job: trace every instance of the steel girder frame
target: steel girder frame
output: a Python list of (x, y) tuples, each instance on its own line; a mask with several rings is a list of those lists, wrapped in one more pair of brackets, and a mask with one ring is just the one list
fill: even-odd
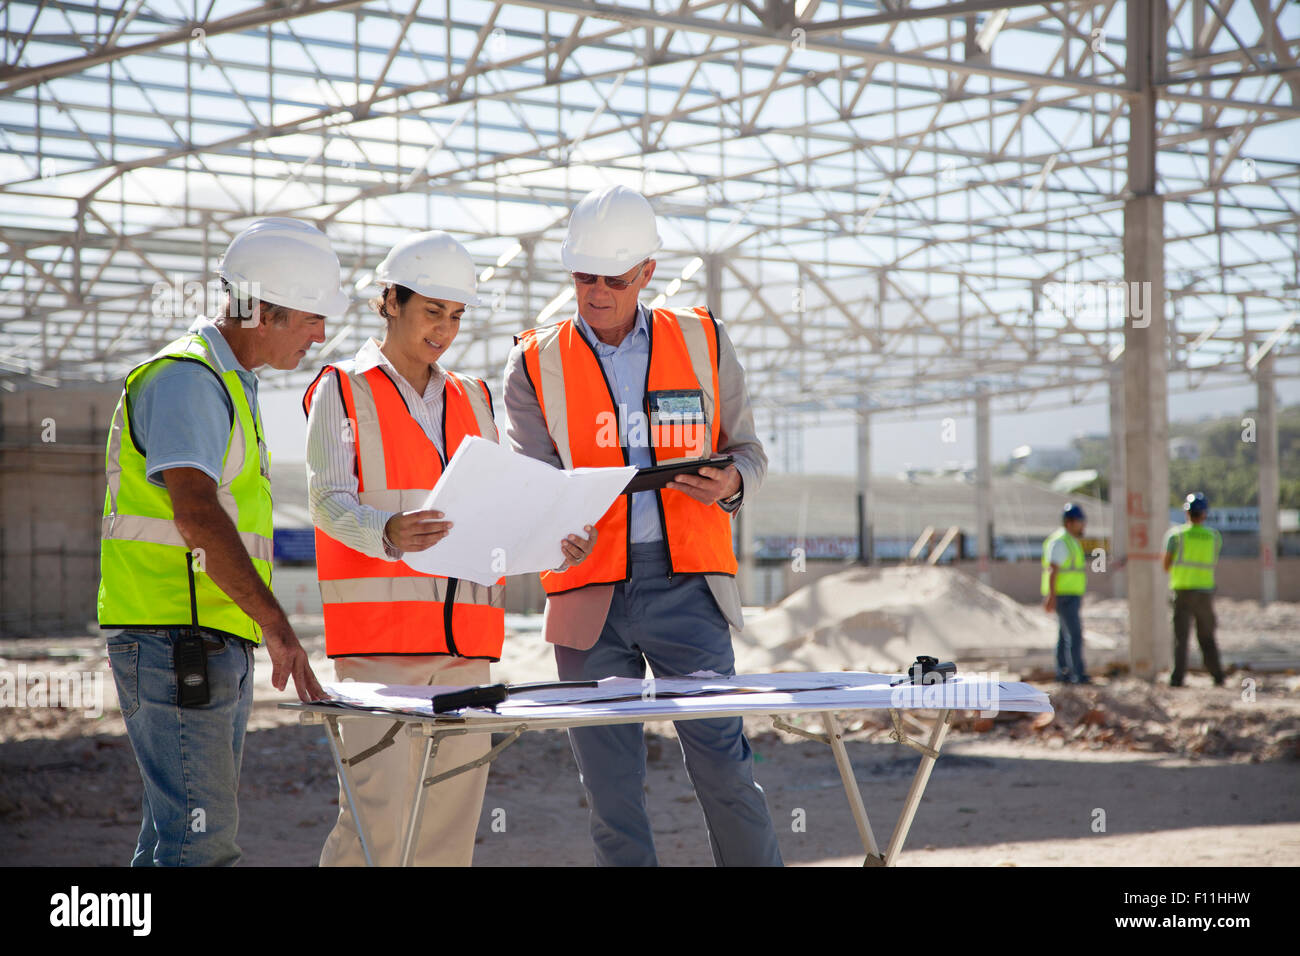
[[(961, 2), (927, 8), (843, 1), (581, 3), (573, 0), (246, 3), (241, 0), (131, 0), (111, 12), (96, 4), (34, 0), (5, 6), (0, 203), (0, 384), (7, 388), (115, 378), (182, 328), (227, 239), (254, 215), (291, 215), (319, 222), (335, 240), (358, 298), (325, 347), (343, 353), (378, 324), (363, 304), (369, 270), (404, 230), (446, 227), (464, 240), (486, 272), (482, 287), (492, 304), (467, 321), (447, 361), (496, 385), (510, 340), (566, 289), (557, 253), (569, 207), (592, 185), (626, 181), (649, 194), (661, 214), (665, 244), (655, 290), (681, 305), (709, 301), (729, 324), (756, 393), (772, 415), (961, 405), (980, 392), (1025, 406), (1103, 397), (1126, 318), (1116, 310), (1129, 140), (1123, 2)], [(1155, 135), (1159, 192), (1166, 198), (1166, 283), (1171, 301), (1170, 365), (1193, 387), (1241, 383), (1253, 356), (1268, 344), (1279, 376), (1298, 374), (1294, 307), (1300, 268), (1300, 168), (1282, 144), (1300, 128), (1300, 8), (1273, 0), (1175, 0), (1169, 3)], [(296, 385), (308, 372), (272, 376)]]

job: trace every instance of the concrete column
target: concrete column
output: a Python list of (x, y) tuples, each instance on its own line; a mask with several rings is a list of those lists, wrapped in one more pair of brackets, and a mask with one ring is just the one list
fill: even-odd
[(705, 256), (706, 298), (706, 305), (716, 319), (725, 323), (729, 317), (722, 313), (723, 273), (721, 256), (715, 255)]
[(856, 425), (857, 448), (856, 471), (856, 487), (858, 550), (858, 562), (869, 566), (874, 560), (873, 550), (872, 515), (870, 491), (870, 412), (859, 410)]
[[(756, 575), (756, 540), (753, 516), (753, 503), (741, 508), (733, 522), (733, 544), (738, 563), (737, 582), (743, 604), (751, 604), (762, 601), (758, 591)], [(716, 319), (725, 323), (728, 317), (722, 314), (723, 273), (721, 257), (715, 255), (704, 256), (705, 290), (705, 303)]]
[(1134, 94), (1129, 101), (1128, 185), (1131, 197), (1124, 206), (1124, 278), (1128, 294), (1124, 328), (1125, 473), (1130, 663), (1133, 675), (1151, 679), (1172, 664), (1171, 625), (1166, 605), (1167, 581), (1161, 566), (1160, 544), (1168, 522), (1167, 397), (1168, 333), (1164, 304), (1163, 204), (1156, 192), (1156, 83), (1162, 79), (1167, 25), (1165, 4), (1126, 4), (1127, 51), (1125, 80)]
[(1273, 356), (1270, 352), (1261, 360), (1256, 368), (1257, 400), (1257, 448), (1259, 507), (1260, 589), (1261, 604), (1267, 604), (1277, 599), (1277, 547), (1280, 535), (1278, 510), (1279, 494), (1278, 436), (1274, 379)]
[(991, 584), (991, 563), (993, 552), (993, 506), (991, 488), (991, 440), (990, 399), (986, 393), (981, 392), (976, 399), (975, 441), (976, 445), (976, 535), (975, 548), (978, 561), (978, 578), (984, 584)]
[[(1171, 666), (1170, 625), (1166, 604), (1167, 582), (1160, 563), (1160, 544), (1168, 523), (1167, 396), (1167, 365), (1166, 328), (1163, 304), (1163, 210), (1159, 196), (1139, 196), (1125, 204), (1125, 280), (1130, 291), (1130, 315), (1125, 327), (1124, 378), (1125, 449), (1124, 453), (1127, 530), (1126, 551), (1131, 665), (1133, 674), (1154, 680), (1158, 671)], [(1134, 316), (1133, 295), (1140, 295), (1147, 315)]]
[(1127, 529), (1125, 467), (1124, 368), (1122, 362), (1112, 363), (1109, 387), (1110, 461), (1109, 478), (1109, 499), (1111, 506), (1111, 536), (1110, 553), (1107, 557), (1107, 569), (1110, 579), (1112, 596), (1120, 599), (1127, 597)]
[(753, 504), (749, 504), (738, 511), (733, 519), (733, 547), (736, 555), (738, 567), (736, 579), (742, 602), (746, 604), (762, 603), (757, 587), (756, 572), (756, 547), (753, 516)]
[(535, 273), (534, 253), (535, 249), (535, 240), (531, 239), (520, 240), (524, 255), (523, 298), (523, 307), (525, 319), (525, 327), (534, 327), (537, 311), (534, 307), (532, 293), (532, 284)]

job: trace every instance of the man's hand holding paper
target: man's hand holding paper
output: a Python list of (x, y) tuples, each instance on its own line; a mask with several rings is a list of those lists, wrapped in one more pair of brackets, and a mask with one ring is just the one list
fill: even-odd
[(561, 544), (566, 560), (554, 571), (562, 572), (584, 561), (594, 549), (597, 538), (597, 533), (593, 525), (588, 525), (583, 529), (590, 535), (586, 539), (574, 534), (569, 534)]

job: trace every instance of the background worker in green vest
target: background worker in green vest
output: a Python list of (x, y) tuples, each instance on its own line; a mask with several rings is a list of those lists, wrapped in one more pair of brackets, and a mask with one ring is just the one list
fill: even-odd
[(1190, 493), (1184, 501), (1185, 523), (1170, 530), (1166, 535), (1163, 562), (1164, 569), (1170, 572), (1170, 586), (1174, 595), (1173, 610), (1174, 661), (1170, 684), (1175, 687), (1182, 686), (1185, 678), (1188, 640), (1193, 617), (1204, 664), (1211, 674), (1216, 686), (1223, 686), (1225, 677), (1215, 640), (1215, 616), (1213, 608), (1214, 571), (1222, 546), (1220, 531), (1204, 525), (1208, 512), (1208, 501), (1203, 493)]
[(292, 219), (259, 219), (232, 240), (218, 269), (227, 292), (224, 316), (202, 320), (128, 375), (110, 430), (106, 458), (108, 484), (101, 535), (100, 627), (123, 630), (108, 637), (108, 652), (119, 701), (144, 785), (143, 819), (132, 866), (232, 865), (239, 860), (237, 791), (244, 735), (253, 700), (253, 648), (264, 642), (273, 665), (272, 684), (283, 691), (290, 676), (302, 701), (324, 696), (287, 617), (270, 589), (272, 550), (271, 484), (253, 369), (265, 365), (284, 370), (296, 368), (313, 343), (325, 339), (325, 315), (341, 313), (348, 301), (340, 289), (340, 264), (323, 232)]
[(1045, 610), (1056, 613), (1058, 619), (1057, 668), (1056, 680), (1065, 683), (1090, 683), (1083, 660), (1083, 639), (1080, 612), (1082, 598), (1086, 588), (1085, 556), (1081, 542), (1086, 520), (1083, 509), (1075, 503), (1068, 503), (1063, 511), (1063, 526), (1047, 537), (1043, 543), (1041, 587)]

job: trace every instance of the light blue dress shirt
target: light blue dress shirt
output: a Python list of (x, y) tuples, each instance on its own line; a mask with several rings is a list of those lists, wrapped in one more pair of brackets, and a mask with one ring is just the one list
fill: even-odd
[[(650, 352), (648, 313), (644, 305), (638, 303), (636, 325), (617, 347), (600, 341), (582, 316), (578, 315), (577, 326), (589, 343), (593, 346), (613, 392), (617, 411), (620, 442), (628, 449), (629, 463), (640, 468), (653, 466), (654, 460), (649, 444), (650, 436), (649, 422), (644, 420), (647, 375)], [(657, 499), (653, 491), (631, 494), (630, 516), (631, 543), (647, 543), (661, 541), (663, 537)], [(638, 443), (630, 445), (628, 441), (629, 427)], [(631, 427), (636, 420), (632, 415), (641, 416), (641, 427)]]

